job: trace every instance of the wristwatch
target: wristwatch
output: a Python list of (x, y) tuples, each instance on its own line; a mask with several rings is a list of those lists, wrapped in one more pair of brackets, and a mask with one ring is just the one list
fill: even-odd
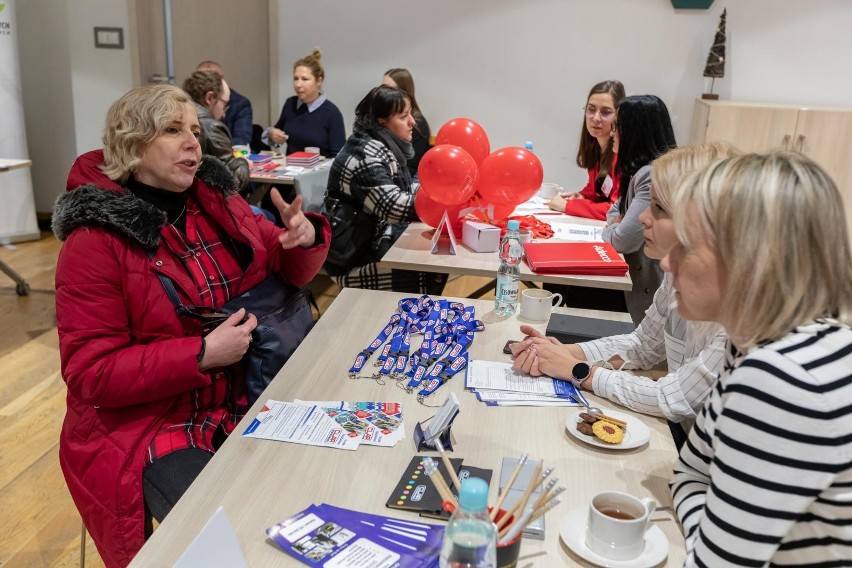
[(571, 373), (572, 376), (570, 381), (575, 388), (580, 389), (582, 381), (589, 377), (591, 368), (587, 363), (579, 362), (573, 366)]

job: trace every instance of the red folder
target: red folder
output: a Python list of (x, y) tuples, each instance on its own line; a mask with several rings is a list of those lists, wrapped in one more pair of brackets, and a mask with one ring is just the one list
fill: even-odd
[(577, 274), (615, 276), (624, 276), (628, 270), (628, 265), (615, 250), (610, 243), (591, 242), (571, 243), (554, 243), (538, 242), (524, 244), (525, 254), (525, 259), (531, 270), (538, 273)]

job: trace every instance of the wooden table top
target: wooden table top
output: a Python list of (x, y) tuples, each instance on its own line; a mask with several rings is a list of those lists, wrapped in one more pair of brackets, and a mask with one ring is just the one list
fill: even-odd
[[(495, 278), (499, 263), (496, 252), (483, 253), (475, 252), (461, 244), (461, 235), (457, 235), (457, 251), (454, 256), (448, 252), (448, 238), (443, 236), (439, 254), (431, 254), (431, 241), (434, 230), (423, 222), (411, 223), (380, 261), (381, 265), (389, 268)], [(621, 276), (572, 275), (552, 274), (536, 274), (523, 261), (520, 266), (521, 281), (539, 282), (616, 290), (632, 290), (632, 281), (629, 275)], [(577, 224), (603, 224), (603, 222), (564, 215), (549, 215), (540, 217), (550, 223), (569, 222)]]
[[(417, 403), (415, 395), (406, 393), (390, 381), (383, 385), (369, 379), (351, 380), (346, 377), (355, 355), (375, 338), (405, 294), (345, 288), (267, 390), (137, 556), (131, 566), (172, 566), (220, 505), (224, 507), (249, 567), (302, 565), (267, 540), (265, 529), (314, 503), (325, 503), (365, 512), (418, 521), (433, 522), (404, 511), (388, 509), (384, 505), (413, 455), (417, 454), (411, 437), (415, 424), (433, 415), (436, 410)], [(463, 458), (467, 464), (494, 470), (497, 479), (502, 457), (518, 457), (526, 452), (533, 459), (542, 459), (568, 489), (562, 495), (562, 503), (546, 514), (546, 540), (525, 539), (521, 551), (521, 567), (589, 566), (559, 539), (559, 522), (571, 511), (587, 506), (592, 494), (605, 490), (623, 490), (640, 498), (653, 497), (660, 506), (672, 506), (668, 482), (677, 455), (665, 420), (635, 414), (650, 430), (650, 442), (639, 448), (619, 451), (587, 445), (565, 431), (566, 418), (574, 407), (487, 407), (463, 388), (463, 376), (457, 376), (439, 389), (427, 403), (438, 406), (452, 390), (459, 396), (461, 411), (454, 424), (455, 456)], [(285, 400), (401, 401), (407, 437), (393, 448), (362, 446), (354, 452), (242, 437), (241, 435), (266, 399)], [(467, 305), (474, 305), (486, 329), (477, 334), (469, 352), (474, 360), (509, 361), (501, 350), (507, 339), (520, 338), (516, 316), (497, 317), (491, 301), (460, 299)], [(685, 554), (683, 536), (670, 513), (655, 513), (665, 519), (656, 523), (670, 543), (667, 565), (682, 565)], [(627, 410), (590, 394), (590, 403), (605, 409)], [(570, 313), (605, 318), (610, 313), (570, 309)], [(497, 501), (496, 483), (491, 486), (491, 502)]]

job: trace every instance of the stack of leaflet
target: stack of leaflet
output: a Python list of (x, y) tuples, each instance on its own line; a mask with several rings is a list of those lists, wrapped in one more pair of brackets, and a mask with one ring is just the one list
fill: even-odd
[(286, 162), (288, 166), (296, 166), (306, 168), (312, 168), (317, 166), (321, 159), (320, 154), (315, 152), (295, 152), (286, 156)]
[(478, 360), (474, 360), (469, 363), (466, 378), (466, 387), (476, 394), (477, 398), (490, 406), (589, 406), (587, 399), (568, 381), (543, 377), (534, 377), (514, 371), (510, 363), (493, 362)]
[(267, 154), (249, 154), (248, 159), (255, 165), (260, 165), (268, 163), (272, 160), (272, 156)]
[(391, 402), (302, 401), (287, 402), (268, 400), (258, 415), (244, 432), (242, 436), (348, 450), (356, 450), (361, 444), (388, 447), (392, 447), (405, 437), (401, 403)]
[(444, 533), (444, 527), (418, 522), (407, 521), (340, 508), (325, 504), (313, 505), (267, 529), (266, 534), (284, 551), (305, 564), (322, 567), (423, 568), (437, 567)]

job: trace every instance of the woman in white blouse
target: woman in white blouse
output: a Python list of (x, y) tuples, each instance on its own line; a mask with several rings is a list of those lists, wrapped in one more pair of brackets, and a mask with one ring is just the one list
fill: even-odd
[[(690, 324), (677, 314), (671, 276), (666, 275), (640, 325), (630, 334), (607, 337), (579, 344), (563, 344), (552, 337), (546, 337), (532, 326), (520, 326), (526, 338), (513, 346), (514, 368), (535, 376), (544, 375), (572, 381), (575, 385), (617, 402), (638, 412), (665, 417), (670, 421), (675, 442), (680, 446), (698, 411), (711, 390), (724, 359), (723, 349), (726, 337), (719, 326), (711, 324)], [(651, 259), (662, 259), (677, 242), (672, 220), (669, 212), (679, 183), (685, 175), (719, 159), (732, 155), (736, 151), (725, 142), (687, 146), (669, 151), (652, 163), (650, 205), (639, 217), (644, 228), (645, 254)], [(649, 369), (664, 360), (668, 363), (668, 374), (658, 380), (628, 372), (627, 369)]]

